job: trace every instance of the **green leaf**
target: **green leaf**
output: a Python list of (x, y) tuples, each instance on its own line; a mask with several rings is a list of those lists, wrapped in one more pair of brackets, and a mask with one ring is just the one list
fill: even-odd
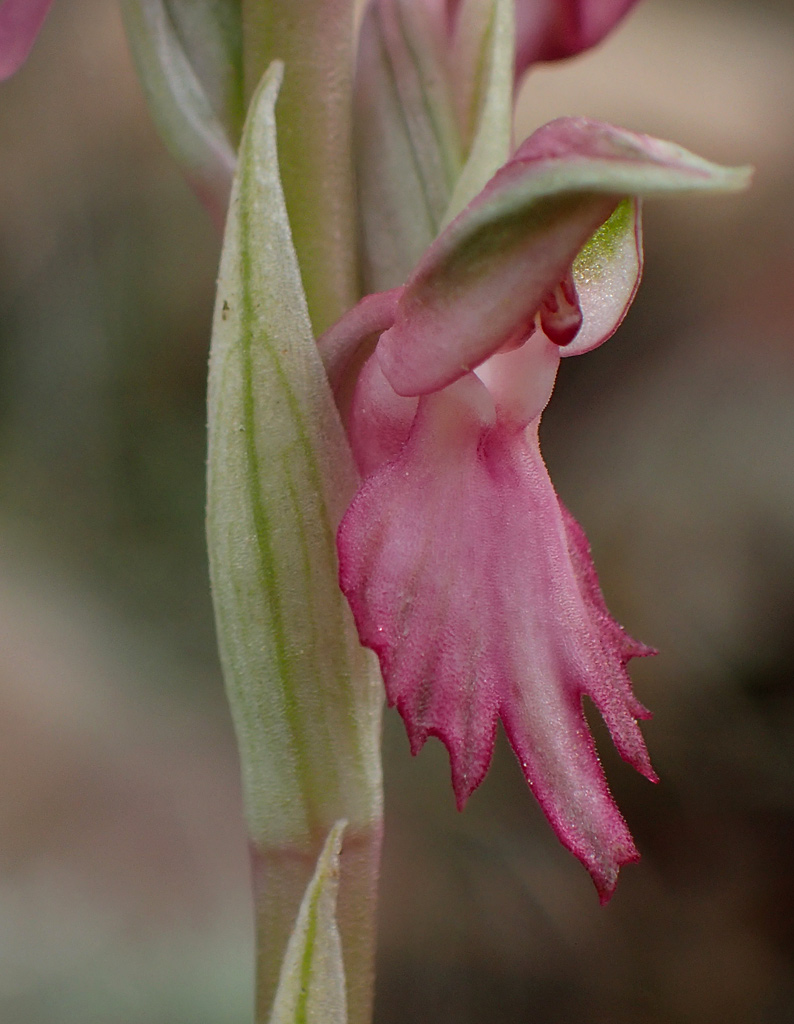
[(269, 1024), (347, 1024), (345, 975), (340, 935), (336, 917), (340, 867), (339, 857), (346, 821), (336, 823), (330, 832), (317, 862), (314, 874), (303, 898), (294, 928), (289, 940), (281, 970)]
[(325, 833), (334, 821), (346, 817), (352, 829), (365, 828), (380, 818), (379, 724), (381, 689), (372, 657), (359, 646), (351, 615), (337, 585), (335, 529), (358, 484), (355, 467), (312, 334), (279, 177), (274, 109), (283, 68), (275, 61), (253, 99), (244, 133), (222, 254), (210, 362), (209, 403), (208, 537), (212, 583), (221, 656), (242, 762), (245, 806), (252, 838), (258, 847), (312, 851), (316, 836)]
[(242, 141), (222, 253), (210, 360), (207, 536), (220, 654), (240, 752), (244, 801), (251, 839), (257, 914), (257, 1019), (269, 1011), (285, 947), (320, 843), (336, 820), (349, 821), (339, 913), (345, 961), (350, 972), (347, 998), (351, 1023), (365, 1024), (371, 1013), (375, 891), (381, 830), (380, 722), (382, 686), (374, 657), (360, 647), (350, 612), (337, 584), (336, 528), (357, 486), (357, 473), (313, 336), (279, 174), (275, 110), (284, 65), (275, 61), (252, 98)]

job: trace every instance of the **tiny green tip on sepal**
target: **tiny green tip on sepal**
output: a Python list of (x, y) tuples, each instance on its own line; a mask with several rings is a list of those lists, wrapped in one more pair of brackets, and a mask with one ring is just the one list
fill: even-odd
[(337, 899), (339, 884), (341, 842), (347, 822), (339, 820), (331, 829), (318, 859), (314, 873), (301, 903), (294, 928), (288, 942), (278, 982), (269, 1024), (347, 1024), (346, 984), (339, 927), (337, 921)]

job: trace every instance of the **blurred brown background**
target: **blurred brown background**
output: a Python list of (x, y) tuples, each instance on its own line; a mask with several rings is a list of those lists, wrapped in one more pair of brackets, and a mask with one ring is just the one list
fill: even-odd
[[(589, 114), (673, 139), (716, 160), (757, 165), (754, 189), (742, 197), (654, 204), (646, 215), (646, 279), (624, 328), (600, 351), (566, 363), (544, 423), (544, 448), (559, 492), (589, 532), (609, 605), (630, 631), (662, 652), (633, 670), (639, 697), (656, 712), (645, 730), (662, 783), (653, 788), (619, 761), (597, 722), (599, 745), (614, 790), (644, 857), (625, 870), (613, 903), (602, 910), (584, 870), (555, 842), (503, 743), (490, 776), (462, 816), (455, 813), (444, 752), (435, 741), (414, 761), (394, 712), (386, 718), (387, 834), (382, 903), (377, 1022), (597, 1024), (786, 1024), (794, 1020), (794, 144), (794, 8), (788, 0), (647, 0), (606, 45), (590, 56), (531, 74), (520, 107), (521, 132), (562, 113)], [(234, 749), (215, 656), (203, 545), (204, 380), (218, 240), (151, 128), (128, 58), (115, 5), (102, 0), (59, 0), (27, 66), (0, 91), (0, 1020), (12, 1024), (244, 1024), (251, 1015), (250, 911)]]

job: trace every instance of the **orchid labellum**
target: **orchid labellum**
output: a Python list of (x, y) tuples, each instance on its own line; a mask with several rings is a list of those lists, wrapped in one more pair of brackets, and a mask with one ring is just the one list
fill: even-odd
[(621, 865), (638, 857), (631, 835), (608, 790), (581, 705), (587, 695), (602, 715), (623, 758), (649, 779), (656, 779), (636, 720), (649, 715), (632, 693), (625, 663), (652, 651), (630, 638), (606, 610), (584, 533), (556, 495), (539, 451), (538, 423), (552, 391), (560, 358), (589, 351), (612, 335), (633, 297), (641, 269), (639, 197), (675, 192), (734, 189), (745, 181), (745, 172), (725, 171), (672, 145), (583, 119), (564, 119), (545, 126), (528, 139), (471, 203), (430, 246), (403, 287), (366, 299), (320, 341), (333, 382), (345, 379), (344, 362), (369, 338), (377, 343), (359, 375), (348, 416), (349, 437), (364, 480), (339, 529), (340, 580), (355, 617), (361, 641), (378, 654), (389, 700), (402, 713), (414, 753), (434, 734), (448, 747), (458, 806), (480, 785), (490, 761), (500, 719), (530, 786), (562, 842), (586, 864), (604, 901), (614, 888)]

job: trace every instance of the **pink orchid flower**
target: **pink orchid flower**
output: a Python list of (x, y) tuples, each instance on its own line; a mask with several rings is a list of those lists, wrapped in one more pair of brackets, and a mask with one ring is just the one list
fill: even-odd
[(52, 0), (5, 0), (0, 6), (0, 81), (9, 77), (17, 71), (25, 61), (33, 45), (51, 4)]
[(379, 655), (388, 701), (401, 711), (414, 754), (432, 734), (447, 745), (458, 807), (482, 781), (491, 760), (497, 723), (500, 719), (526, 778), (560, 839), (588, 867), (603, 901), (610, 898), (621, 866), (639, 855), (608, 789), (581, 705), (587, 694), (605, 719), (620, 755), (651, 781), (656, 779), (636, 720), (649, 715), (633, 694), (626, 670), (628, 659), (653, 652), (630, 638), (607, 611), (583, 531), (558, 499), (539, 451), (538, 423), (552, 391), (560, 357), (588, 352), (612, 335), (634, 296), (642, 266), (637, 197), (669, 192), (739, 188), (747, 176), (717, 168), (668, 143), (582, 119), (562, 119), (535, 132), (428, 249), (404, 286), (364, 299), (319, 341), (333, 387), (342, 395), (356, 352), (375, 339), (375, 348), (359, 373), (347, 414), (348, 433), (364, 481), (338, 529), (340, 583), (352, 609), (361, 641)]

